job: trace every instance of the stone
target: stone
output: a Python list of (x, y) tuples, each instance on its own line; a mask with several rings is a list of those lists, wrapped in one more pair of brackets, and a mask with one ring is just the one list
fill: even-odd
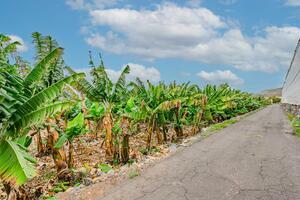
[(83, 181), (82, 181), (85, 186), (89, 186), (93, 184), (94, 183), (93, 179), (89, 178), (84, 178)]
[(177, 147), (177, 145), (173, 143), (169, 146), (169, 148), (168, 149), (170, 153), (172, 153), (176, 151)]

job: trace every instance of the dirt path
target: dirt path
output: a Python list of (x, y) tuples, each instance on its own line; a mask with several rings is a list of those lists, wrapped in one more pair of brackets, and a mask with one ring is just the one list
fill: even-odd
[(93, 199), (114, 200), (164, 200), (168, 199), (173, 200), (177, 199), (188, 200), (226, 200), (224, 199), (245, 200), (259, 199), (262, 200), (300, 200), (300, 140), (291, 134), (291, 129), (288, 121), (279, 105), (272, 105), (211, 136), (208, 138), (187, 148), (164, 160), (148, 170), (141, 176), (123, 183), (115, 187), (106, 193), (105, 197), (94, 196)]

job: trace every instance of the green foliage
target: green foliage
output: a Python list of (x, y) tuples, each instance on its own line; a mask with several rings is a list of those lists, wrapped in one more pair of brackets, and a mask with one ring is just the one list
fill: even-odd
[(129, 171), (128, 176), (129, 179), (133, 179), (135, 177), (139, 176), (139, 174), (137, 170), (135, 169), (133, 169)]
[(89, 109), (89, 115), (86, 117), (94, 119), (101, 118), (104, 116), (105, 112), (105, 106), (101, 103), (100, 103), (97, 102), (93, 103)]
[(24, 86), (28, 88), (33, 88), (32, 84), (35, 83), (39, 82), (44, 76), (44, 75), (47, 71), (48, 68), (46, 67), (49, 67), (51, 62), (55, 61), (59, 57), (62, 55), (63, 49), (59, 47), (58, 47), (45, 56), (44, 58), (39, 61), (33, 69), (26, 77), (24, 81)]
[(229, 119), (231, 120), (227, 120), (223, 122), (212, 125), (209, 129), (211, 131), (217, 131), (223, 129), (227, 127), (231, 124), (233, 124), (237, 122), (237, 120), (235, 119)]
[(53, 196), (49, 197), (47, 197), (46, 200), (57, 200), (57, 198)]
[[(78, 74), (71, 68), (65, 66), (62, 56), (63, 50), (51, 36), (44, 36), (35, 31), (32, 35), (36, 51), (36, 61), (34, 66), (22, 71), (22, 58), (13, 56), (19, 43), (10, 41), (9, 37), (0, 34), (0, 179), (21, 184), (35, 175), (33, 161), (26, 148), (31, 144), (32, 138), (28, 135), (28, 131), (44, 122), (46, 118), (52, 116), (59, 111), (63, 111), (63, 119), (68, 120), (67, 127), (60, 129), (60, 136), (54, 148), (60, 148), (68, 141), (69, 148), (73, 149), (72, 143), (75, 137), (85, 133), (85, 119), (94, 121), (98, 132), (103, 129), (103, 119), (106, 119), (105, 131), (107, 135), (111, 130), (113, 134), (109, 139), (108, 146), (114, 146), (109, 152), (115, 156), (115, 161), (119, 163), (118, 152), (112, 152), (122, 149), (122, 137), (127, 139), (139, 129), (137, 125), (146, 124), (148, 137), (147, 147), (140, 149), (143, 154), (159, 152), (159, 148), (152, 146), (152, 134), (156, 132), (158, 141), (160, 132), (164, 132), (164, 140), (167, 141), (168, 129), (174, 129), (178, 139), (183, 138), (183, 130), (185, 126), (193, 126), (195, 131), (215, 123), (210, 129), (214, 131), (222, 129), (235, 122), (233, 118), (272, 103), (278, 102), (278, 99), (267, 99), (234, 89), (225, 84), (219, 86), (207, 85), (203, 89), (189, 83), (177, 84), (175, 81), (169, 84), (162, 83), (152, 84), (149, 80), (145, 83), (138, 78), (134, 82), (126, 83), (126, 77), (130, 72), (130, 66), (125, 66), (116, 82), (110, 80), (101, 55), (99, 65), (95, 66), (90, 53), (91, 81), (86, 80), (83, 73)], [(54, 188), (56, 192), (65, 191), (68, 184), (61, 183)], [(106, 173), (113, 169), (107, 164), (100, 164), (99, 168)], [(297, 128), (296, 133), (300, 135), (299, 122), (293, 118), (293, 125)], [(63, 69), (67, 70), (70, 76), (64, 77)], [(82, 101), (78, 102), (78, 92)], [(130, 177), (138, 175), (135, 171)], [(68, 100), (72, 97), (73, 101)]]
[(33, 178), (36, 173), (34, 169), (34, 166), (35, 160), (28, 154), (26, 149), (19, 144), (16, 143), (10, 140), (0, 140), (0, 176), (2, 179), (19, 185), (25, 183), (25, 181), (29, 178)]
[(67, 141), (72, 142), (74, 138), (84, 133), (85, 133), (84, 120), (84, 118), (83, 113), (79, 113), (76, 117), (67, 124), (66, 133), (61, 134), (61, 135), (58, 140), (54, 147), (58, 149), (62, 147)]
[(28, 148), (32, 142), (32, 137), (24, 135), (25, 136), (23, 136), (19, 138), (18, 137), (17, 143), (26, 148)]
[(149, 149), (147, 148), (142, 148), (141, 147), (140, 152), (145, 155), (150, 154), (157, 153), (161, 151), (162, 150), (158, 147), (154, 146)]
[(289, 113), (288, 115), (288, 119), (291, 121), (292, 121), (297, 117), (293, 114)]
[[(65, 67), (64, 61), (61, 54), (60, 54), (50, 64), (44, 65), (46, 69), (46, 72), (42, 78), (42, 84), (40, 85), (42, 88), (46, 86), (49, 86), (62, 79), (64, 76), (63, 68)], [(36, 53), (35, 57), (37, 62), (38, 62), (44, 58), (45, 56), (59, 47), (57, 41), (50, 36), (44, 36), (37, 32), (32, 33), (33, 43), (35, 45)]]
[(103, 163), (99, 164), (98, 163), (98, 167), (102, 172), (107, 173), (111, 170), (112, 170), (112, 167), (110, 165)]
[(295, 116), (292, 120), (292, 126), (295, 132), (295, 135), (299, 137), (300, 137), (300, 119), (299, 119), (296, 117)]
[(70, 183), (68, 182), (59, 182), (55, 184), (53, 189), (52, 190), (53, 192), (58, 193), (58, 192), (62, 192), (66, 191), (69, 187)]
[(1, 60), (0, 71), (0, 178), (11, 183), (22, 184), (29, 178), (32, 178), (35, 174), (34, 165), (34, 161), (27, 151), (26, 147), (31, 143), (31, 139), (26, 136), (31, 126), (37, 125), (53, 114), (72, 105), (71, 101), (57, 101), (65, 85), (71, 84), (84, 76), (84, 74), (75, 74), (60, 80), (50, 85), (40, 85), (41, 80), (46, 77), (51, 78), (48, 69), (52, 68), (54, 63), (59, 59), (62, 53), (62, 48), (57, 47), (52, 48), (39, 59), (37, 63), (27, 75), (23, 77), (19, 75), (17, 70), (18, 64), (13, 65), (8, 58), (15, 50), (17, 44), (11, 45), (6, 43), (10, 41), (8, 37), (0, 35), (0, 56)]

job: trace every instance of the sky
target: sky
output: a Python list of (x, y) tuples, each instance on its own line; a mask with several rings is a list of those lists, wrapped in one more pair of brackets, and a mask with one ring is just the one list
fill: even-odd
[(282, 85), (300, 35), (300, 0), (173, 0), (167, 1), (161, 0), (27, 0), (2, 0), (0, 10), (0, 32), (7, 35), (11, 36), (12, 40), (18, 40), (24, 45), (18, 49), (22, 56), (30, 62), (34, 62), (34, 49), (31, 36), (32, 32), (38, 31), (44, 35), (52, 35), (64, 49), (64, 57), (66, 64), (79, 71), (89, 72), (88, 61), (88, 51), (92, 51), (95, 63), (99, 63), (98, 53), (102, 54), (109, 76), (115, 80), (124, 66), (128, 64), (132, 68), (127, 80), (134, 80), (137, 76), (144, 80), (150, 80), (155, 83), (161, 81), (170, 82), (175, 80), (179, 83), (190, 81), (199, 85), (229, 83), (232, 87), (252, 92), (257, 92), (267, 89), (281, 87)]

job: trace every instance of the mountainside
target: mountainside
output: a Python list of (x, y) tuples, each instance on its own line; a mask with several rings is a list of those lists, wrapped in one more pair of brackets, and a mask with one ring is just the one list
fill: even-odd
[(281, 97), (282, 93), (282, 88), (274, 88), (276, 89), (271, 89), (262, 91), (260, 94), (264, 96), (270, 97), (273, 96), (277, 96)]

